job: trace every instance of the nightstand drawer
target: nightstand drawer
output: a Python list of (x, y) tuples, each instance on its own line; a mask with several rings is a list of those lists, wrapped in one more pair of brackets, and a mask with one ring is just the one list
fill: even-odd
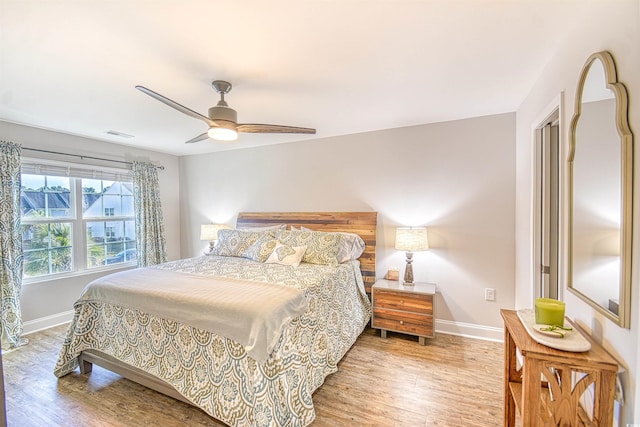
[(403, 312), (374, 307), (373, 314), (372, 327), (374, 328), (399, 332), (407, 333), (420, 336), (434, 337), (433, 316), (427, 314), (423, 314), (408, 312)]
[(406, 285), (397, 281), (380, 279), (372, 286), (373, 314), (370, 326), (376, 329), (380, 329), (382, 338), (386, 338), (387, 330), (407, 334), (418, 336), (420, 345), (425, 345), (427, 338), (435, 338), (436, 285), (429, 283), (416, 283), (412, 285)]
[(433, 295), (421, 294), (412, 294), (405, 292), (399, 292), (373, 288), (373, 301), (376, 307), (394, 309), (406, 311), (425, 312), (431, 313), (433, 305)]

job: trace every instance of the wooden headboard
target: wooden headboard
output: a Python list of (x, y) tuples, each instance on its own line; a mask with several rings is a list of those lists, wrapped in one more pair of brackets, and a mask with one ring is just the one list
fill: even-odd
[(292, 226), (299, 227), (303, 226), (310, 229), (320, 231), (340, 231), (358, 234), (366, 243), (365, 251), (359, 259), (366, 290), (370, 292), (376, 276), (376, 240), (377, 212), (240, 212), (237, 219), (236, 227), (243, 228), (266, 226), (280, 224), (287, 224), (289, 228)]

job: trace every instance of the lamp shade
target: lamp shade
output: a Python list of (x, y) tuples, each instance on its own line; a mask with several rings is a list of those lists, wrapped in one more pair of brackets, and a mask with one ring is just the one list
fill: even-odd
[(218, 239), (217, 235), (219, 230), (224, 229), (228, 229), (229, 227), (223, 224), (202, 224), (201, 227), (200, 240), (207, 241), (217, 241)]
[(427, 229), (423, 227), (401, 227), (396, 229), (395, 249), (403, 251), (423, 251), (429, 249)]

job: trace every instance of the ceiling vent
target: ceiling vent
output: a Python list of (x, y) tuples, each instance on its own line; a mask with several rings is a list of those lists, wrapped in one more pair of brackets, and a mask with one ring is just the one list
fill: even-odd
[(124, 133), (112, 130), (109, 130), (105, 132), (105, 133), (112, 136), (115, 136), (123, 138), (134, 138), (134, 136), (129, 134)]

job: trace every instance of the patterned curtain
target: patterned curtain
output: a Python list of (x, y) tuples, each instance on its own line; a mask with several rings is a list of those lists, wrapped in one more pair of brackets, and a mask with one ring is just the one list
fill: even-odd
[(23, 263), (22, 238), (21, 232), (20, 215), (21, 171), (20, 167), (21, 151), (20, 145), (9, 142), (0, 141), (0, 257), (2, 261), (0, 265), (0, 282), (1, 300), (0, 311), (2, 343), (3, 348), (11, 349), (27, 344), (28, 340), (20, 337), (23, 331), (20, 302), (20, 296), (22, 283)]
[(157, 167), (151, 163), (133, 161), (133, 175), (134, 199), (137, 259), (139, 268), (166, 262), (166, 249), (163, 218), (159, 193), (159, 185)]

